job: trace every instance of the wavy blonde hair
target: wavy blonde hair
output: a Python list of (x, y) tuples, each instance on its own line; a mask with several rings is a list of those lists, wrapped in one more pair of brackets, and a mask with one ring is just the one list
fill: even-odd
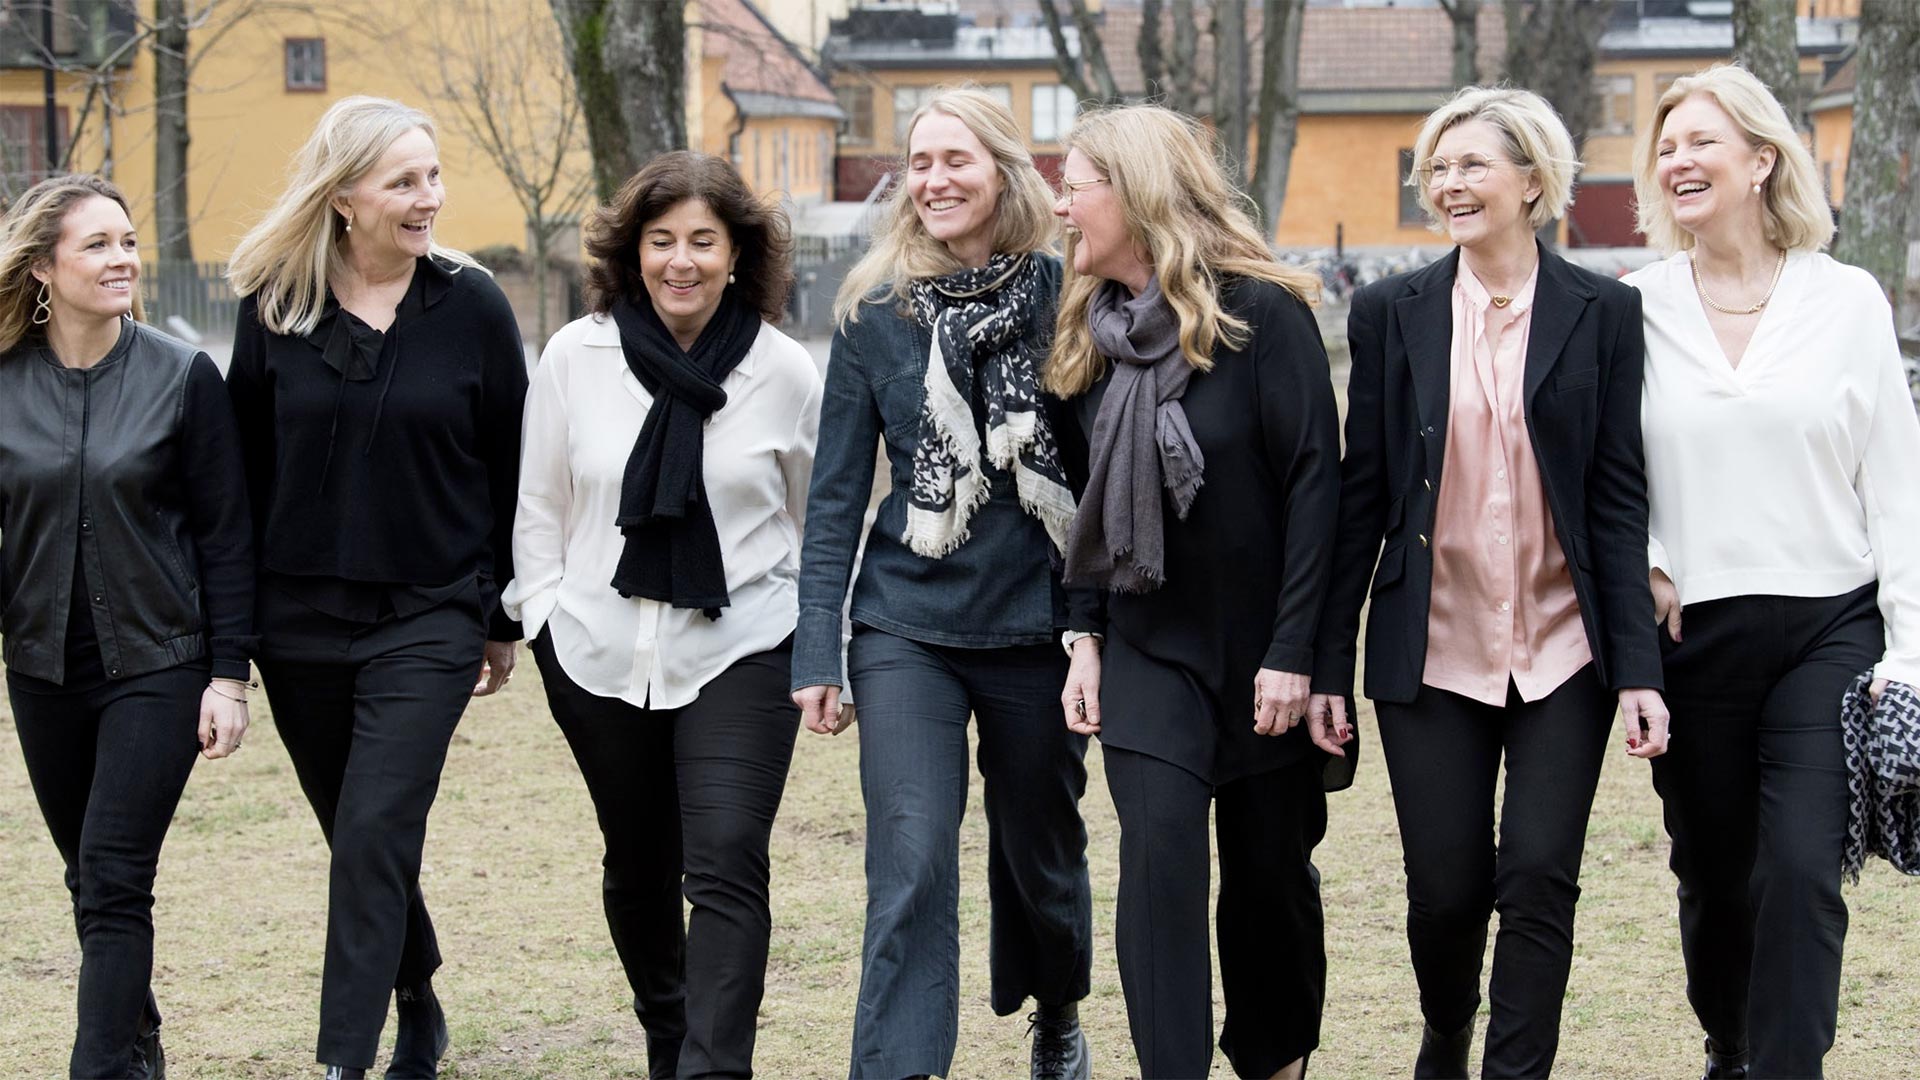
[(1445, 216), (1433, 202), (1431, 188), (1420, 177), (1420, 167), (1434, 157), (1438, 141), (1449, 130), (1467, 121), (1482, 121), (1498, 131), (1511, 164), (1532, 174), (1540, 186), (1540, 194), (1529, 207), (1528, 225), (1535, 231), (1564, 216), (1573, 201), (1573, 182), (1581, 164), (1570, 134), (1553, 106), (1539, 95), (1516, 87), (1465, 87), (1427, 117), (1415, 141), (1413, 155), (1414, 167), (1404, 183), (1415, 190), (1418, 202), (1429, 218), (1430, 231), (1445, 232)]
[(1736, 64), (1721, 64), (1676, 80), (1658, 101), (1653, 119), (1635, 150), (1635, 183), (1637, 227), (1655, 247), (1669, 254), (1694, 247), (1694, 237), (1675, 223), (1657, 177), (1658, 151), (1663, 126), (1671, 111), (1694, 94), (1710, 95), (1730, 118), (1751, 147), (1771, 146), (1776, 154), (1774, 167), (1762, 187), (1762, 218), (1765, 238), (1774, 246), (1790, 252), (1817, 252), (1830, 242), (1836, 230), (1813, 157), (1796, 132), (1783, 107), (1754, 75)]
[[(345, 196), (399, 138), (418, 128), (438, 143), (433, 123), (425, 113), (394, 100), (357, 95), (343, 98), (328, 109), (309, 138), (291, 160), (288, 185), (264, 217), (240, 240), (229, 261), (227, 276), (238, 295), (256, 295), (261, 323), (273, 333), (302, 335), (311, 331), (322, 316), (328, 279), (345, 266), (340, 244), (346, 224), (333, 207), (333, 199)], [(465, 253), (433, 243), (429, 253), (459, 268), (486, 269)]]
[[(1051, 211), (1055, 196), (1035, 166), (1011, 110), (973, 83), (959, 86), (937, 86), (911, 118), (906, 130), (909, 147), (914, 127), (927, 116), (937, 112), (957, 118), (981, 142), (995, 162), (1002, 185), (996, 209), (994, 253), (1022, 253), (1052, 249), (1059, 230)], [(879, 213), (880, 221), (866, 254), (851, 268), (836, 296), (833, 313), (836, 324), (857, 323), (861, 304), (883, 286), (889, 290), (878, 302), (905, 303), (914, 280), (943, 275), (964, 268), (943, 243), (930, 235), (920, 220), (905, 182), (907, 164), (904, 153), (896, 167), (898, 180)]]
[[(1273, 283), (1310, 303), (1318, 296), (1319, 278), (1312, 270), (1280, 264), (1250, 214), (1251, 200), (1229, 183), (1219, 163), (1211, 135), (1195, 120), (1158, 105), (1129, 105), (1103, 109), (1081, 115), (1063, 143), (1068, 151), (1079, 151), (1109, 183), (1124, 212), (1129, 240), (1149, 256), (1162, 291), (1178, 316), (1180, 345), (1190, 365), (1201, 371), (1211, 370), (1216, 347), (1242, 347), (1250, 334), (1248, 324), (1221, 308), (1219, 294), (1223, 278), (1244, 277)], [(1089, 325), (1089, 305), (1104, 279), (1073, 273), (1072, 254), (1076, 241), (1069, 236), (1065, 282), (1059, 304), (1055, 342), (1047, 364), (1045, 387), (1063, 398), (1088, 390), (1103, 374), (1106, 362), (1093, 345)]]
[[(93, 174), (74, 174), (43, 179), (17, 198), (0, 221), (0, 356), (9, 352), (29, 334), (41, 284), (31, 271), (51, 265), (68, 214), (91, 197), (107, 198), (131, 215), (129, 204), (118, 186)], [(132, 315), (137, 320), (144, 321), (144, 307), (137, 287), (132, 295)]]

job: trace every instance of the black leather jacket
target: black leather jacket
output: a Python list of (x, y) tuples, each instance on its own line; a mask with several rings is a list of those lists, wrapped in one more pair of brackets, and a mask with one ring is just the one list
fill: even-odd
[(0, 356), (0, 634), (9, 671), (63, 684), (77, 549), (102, 665), (111, 680), (132, 677), (212, 655), (215, 676), (245, 678), (252, 641), (253, 564), (250, 525), (237, 430), (217, 369), (203, 353), (154, 329), (127, 321), (110, 355), (88, 369), (63, 368), (49, 350), (29, 341)]

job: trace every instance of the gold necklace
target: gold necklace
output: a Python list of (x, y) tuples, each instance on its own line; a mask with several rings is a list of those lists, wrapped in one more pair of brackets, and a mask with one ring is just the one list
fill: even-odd
[(1724, 306), (1713, 299), (1705, 289), (1696, 253), (1690, 256), (1693, 279), (1700, 299), (1709, 307), (1721, 313), (1732, 315), (1749, 315), (1759, 313), (1767, 306), (1781, 278), (1788, 253), (1783, 249), (1779, 254), (1770, 284), (1765, 294), (1758, 302), (1747, 308), (1735, 308)]
[(1513, 297), (1501, 295), (1493, 294), (1489, 298), (1496, 308), (1505, 309), (1512, 301)]

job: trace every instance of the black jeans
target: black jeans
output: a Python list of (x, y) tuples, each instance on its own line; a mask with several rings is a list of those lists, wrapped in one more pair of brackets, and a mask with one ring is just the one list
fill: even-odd
[(1752, 1077), (1816, 1077), (1835, 1038), (1842, 955), (1848, 919), (1839, 872), (1849, 795), (1839, 712), (1846, 686), (1881, 657), (1885, 639), (1872, 585), (1844, 595), (1822, 598), (1743, 596), (1688, 605), (1683, 612), (1682, 643), (1676, 644), (1661, 630), (1673, 737), (1668, 753), (1652, 762), (1673, 847), (1670, 864), (1679, 881), (1680, 928), (1691, 1004), (1707, 1034), (1723, 1049), (1751, 1048)]
[(1211, 873), (1207, 828), (1210, 806), (1215, 818), (1221, 881), (1216, 918), (1222, 986), (1227, 1012), (1219, 1043), (1237, 1076), (1265, 1078), (1318, 1047), (1327, 968), (1319, 875), (1310, 857), (1327, 830), (1326, 800), (1318, 758), (1214, 786), (1159, 757), (1103, 746), (1104, 768), (1121, 827), (1120, 872), (1116, 918), (1117, 957), (1135, 1052), (1146, 1080), (1176, 1080), (1209, 1075), (1213, 1049), (1213, 998), (1207, 911)]
[[(1491, 913), (1501, 915), (1488, 991), (1492, 1007), (1482, 1060), (1483, 1077), (1542, 1077), (1550, 1074), (1557, 1051), (1560, 1015), (1572, 958), (1578, 880), (1590, 814), (1617, 700), (1600, 684), (1590, 663), (1543, 699), (1523, 703), (1511, 683), (1504, 708), (1424, 686), (1411, 704), (1375, 703), (1403, 846), (1408, 892), (1407, 932), (1425, 1020), (1435, 1030), (1449, 1035), (1469, 1025), (1480, 1002), (1479, 983)], [(1495, 844), (1495, 791), (1504, 757), (1506, 785)]]
[(209, 682), (209, 664), (202, 661), (69, 692), (9, 674), (9, 695), (26, 768), (49, 830), (62, 857), (82, 953), (77, 992), (77, 1024), (69, 1071), (74, 1078), (124, 1077), (128, 1074), (135, 1037), (161, 1021), (150, 991), (153, 957), (152, 892), (162, 843), (199, 750), (197, 731), (201, 697)]
[(737, 661), (703, 686), (694, 702), (675, 709), (647, 709), (585, 691), (566, 675), (545, 635), (532, 644), (552, 711), (587, 782), (604, 839), (603, 900), (608, 926), (634, 994), (634, 1008), (648, 1037), (650, 1076), (657, 1078), (750, 1077), (771, 932), (769, 838), (791, 764), (799, 715), (790, 698), (791, 642)]
[(418, 887), (427, 821), (449, 744), (480, 671), (485, 631), (476, 595), (453, 599), (424, 611), (364, 624), (325, 615), (270, 587), (260, 592), (261, 670), (276, 727), (331, 849), (327, 942), (316, 1053), (319, 1062), (365, 1069), (373, 1065), (393, 988), (417, 985), (431, 976), (441, 962), (435, 935)]

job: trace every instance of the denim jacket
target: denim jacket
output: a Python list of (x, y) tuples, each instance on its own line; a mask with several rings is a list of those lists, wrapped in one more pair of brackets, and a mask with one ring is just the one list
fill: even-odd
[[(876, 442), (883, 439), (893, 488), (879, 507), (853, 587), (852, 622), (933, 645), (987, 648), (1050, 642), (1061, 629), (1097, 630), (1099, 594), (1063, 590), (1049, 537), (1041, 523), (1021, 508), (1011, 474), (982, 461), (991, 483), (991, 497), (971, 516), (968, 539), (942, 559), (920, 556), (904, 543), (912, 458), (919, 434), (931, 332), (884, 294), (864, 302), (858, 323), (842, 324), (831, 344), (799, 577), (799, 613), (792, 664), (792, 686), (845, 685), (842, 663), (842, 613), (874, 479)], [(1050, 346), (1061, 270), (1058, 258), (1040, 254), (1045, 304), (1021, 344), (1039, 363)], [(1084, 477), (1085, 448), (1069, 409), (1049, 396), (1048, 411), (1069, 477)]]

